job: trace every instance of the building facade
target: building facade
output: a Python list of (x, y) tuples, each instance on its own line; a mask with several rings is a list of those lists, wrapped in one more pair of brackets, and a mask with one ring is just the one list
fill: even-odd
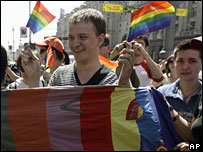
[[(174, 15), (173, 20), (170, 27), (154, 32), (147, 34), (149, 38), (150, 42), (150, 46), (149, 53), (156, 62), (161, 58), (165, 58), (172, 53), (174, 48), (181, 40), (189, 38), (196, 37), (202, 35), (202, 1), (170, 1), (174, 6), (176, 8), (182, 8), (187, 9), (187, 16), (178, 16)], [(131, 13), (126, 13), (106, 12), (102, 11), (103, 3), (110, 4), (118, 4), (123, 5), (132, 6), (136, 8), (140, 8), (150, 1), (87, 1), (78, 8), (76, 8), (70, 13), (62, 15), (58, 21), (57, 26), (57, 30), (56, 37), (68, 37), (68, 22), (69, 18), (72, 14), (78, 10), (85, 8), (93, 8), (98, 10), (102, 12), (106, 20), (107, 24), (106, 31), (110, 36), (110, 44), (112, 49), (116, 44), (120, 43), (124, 35), (129, 32), (130, 21)], [(68, 40), (62, 40), (64, 44), (65, 49), (71, 54), (70, 50), (68, 47)], [(161, 56), (160, 53), (161, 50), (165, 50), (166, 52), (165, 56)]]

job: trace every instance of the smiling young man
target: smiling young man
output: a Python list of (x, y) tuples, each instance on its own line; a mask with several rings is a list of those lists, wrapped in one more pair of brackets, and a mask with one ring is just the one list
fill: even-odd
[[(129, 79), (132, 71), (132, 67), (134, 63), (134, 51), (127, 46), (121, 53), (118, 66), (116, 71), (109, 68), (102, 64), (99, 59), (99, 51), (100, 47), (103, 43), (106, 32), (106, 24), (105, 20), (103, 16), (99, 11), (92, 9), (84, 9), (75, 13), (70, 17), (69, 22), (69, 32), (68, 36), (69, 40), (69, 47), (75, 57), (76, 62), (72, 64), (60, 67), (53, 73), (49, 82), (49, 86), (60, 86), (69, 85), (73, 86), (82, 85), (107, 85), (112, 84), (124, 86), (130, 86)], [(22, 61), (25, 70), (31, 70), (30, 71), (30, 78), (32, 78), (30, 87), (37, 87), (36, 81), (37, 77), (33, 75), (33, 69), (29, 69), (29, 67), (32, 67), (32, 63), (36, 62), (35, 58), (29, 50), (23, 52), (24, 56)], [(119, 78), (120, 71), (123, 72)]]
[(174, 51), (175, 64), (176, 72), (179, 78), (178, 80), (171, 84), (166, 85), (162, 86), (158, 89), (166, 98), (169, 103), (179, 114), (180, 115), (189, 122), (192, 122), (193, 114), (196, 107), (197, 107), (198, 101), (199, 96), (202, 89), (202, 82), (198, 79), (198, 75), (200, 71), (202, 68), (202, 46), (197, 48), (192, 45), (191, 46), (191, 41), (192, 40), (188, 39), (180, 42), (176, 47)]

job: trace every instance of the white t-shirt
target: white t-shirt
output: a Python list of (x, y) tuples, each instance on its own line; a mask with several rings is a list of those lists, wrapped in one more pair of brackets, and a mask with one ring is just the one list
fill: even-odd
[(152, 80), (148, 75), (147, 71), (144, 69), (142, 65), (140, 65), (132, 67), (135, 68), (136, 71), (140, 81), (140, 86), (143, 87), (150, 86), (152, 82)]
[[(19, 78), (14, 82), (8, 85), (7, 88), (8, 89), (25, 89), (30, 87), (24, 82), (22, 77), (21, 77)], [(40, 79), (39, 85), (40, 87), (44, 87), (42, 82)]]
[(135, 64), (133, 68), (135, 69), (139, 78), (140, 82), (140, 86), (143, 87), (150, 86), (152, 82), (152, 80), (156, 82), (161, 82), (163, 80), (163, 76), (159, 79), (154, 79), (152, 76), (152, 74), (146, 61), (145, 60), (140, 64), (136, 65)]

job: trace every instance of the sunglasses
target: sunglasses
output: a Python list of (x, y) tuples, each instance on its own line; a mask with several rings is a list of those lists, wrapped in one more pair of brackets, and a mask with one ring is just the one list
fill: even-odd
[(104, 42), (101, 46), (101, 47), (110, 45), (106, 42)]
[(170, 60), (169, 63), (169, 64), (173, 64), (174, 62), (174, 60)]

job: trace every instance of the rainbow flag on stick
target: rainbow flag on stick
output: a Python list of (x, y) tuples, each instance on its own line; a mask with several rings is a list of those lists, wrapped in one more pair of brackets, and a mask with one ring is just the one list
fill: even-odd
[(54, 17), (43, 5), (40, 1), (37, 1), (37, 2), (32, 12), (32, 14), (31, 14), (27, 24), (26, 27), (29, 27), (33, 33), (34, 34), (42, 29), (50, 23), (55, 19), (55, 15)]
[(169, 3), (170, 2), (164, 1), (153, 1), (146, 4), (146, 5), (139, 9), (134, 11), (131, 15), (130, 31), (129, 33), (128, 40), (129, 42), (136, 38), (138, 36), (148, 33), (153, 32), (166, 27), (170, 26), (171, 20), (172, 20), (172, 16), (174, 16), (175, 10), (174, 6)]
[(52, 53), (51, 45), (49, 45), (48, 50), (47, 48), (45, 59), (46, 67), (52, 67), (54, 64), (53, 51)]
[(147, 151), (172, 150), (174, 146), (180, 142), (176, 137), (177, 134), (175, 130), (168, 106), (162, 94), (155, 89), (149, 90), (146, 88), (125, 88), (110, 86), (102, 86), (92, 87), (80, 87), (42, 88), (1, 91), (1, 150), (18, 151), (75, 151), (124, 151), (138, 151), (142, 150)]

